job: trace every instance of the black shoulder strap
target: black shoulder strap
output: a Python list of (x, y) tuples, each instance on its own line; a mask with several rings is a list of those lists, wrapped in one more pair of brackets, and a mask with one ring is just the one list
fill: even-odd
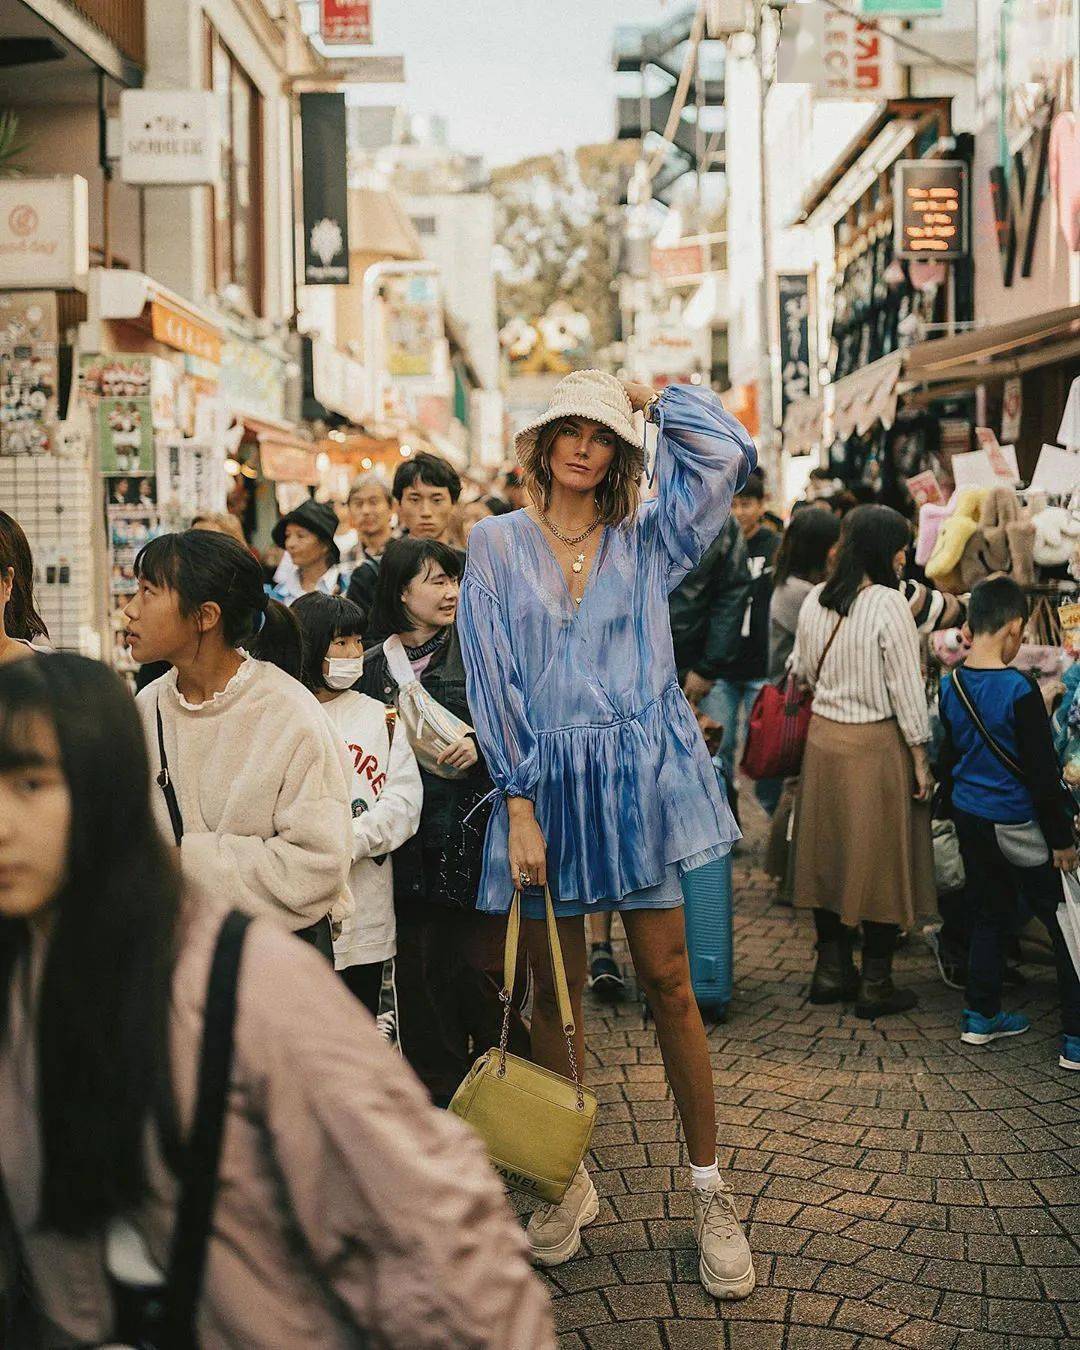
[(959, 698), (973, 724), (987, 746), (999, 761), (1013, 776), (1026, 785), (1026, 777), (1022, 768), (1017, 762), (995, 739), (981, 718), (961, 678), (959, 666), (952, 673), (953, 684)]
[(238, 976), (245, 934), (251, 919), (235, 909), (226, 916), (218, 936), (209, 976), (199, 1068), (195, 1118), (184, 1154), (184, 1170), (170, 1257), (167, 1290), (170, 1323), (177, 1346), (196, 1346), (195, 1318), (200, 1295), (218, 1183), (219, 1166), (233, 1056)]
[(164, 794), (177, 848), (181, 845), (184, 829), (182, 816), (173, 784), (170, 776), (164, 741), (163, 722), (160, 707), (160, 694), (156, 704), (156, 720), (160, 770), (155, 780)]

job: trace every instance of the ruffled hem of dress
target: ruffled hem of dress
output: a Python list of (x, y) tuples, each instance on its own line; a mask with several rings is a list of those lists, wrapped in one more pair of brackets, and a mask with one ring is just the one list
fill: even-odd
[[(727, 854), (740, 835), (690, 709), (677, 685), (673, 685), (636, 717), (604, 726), (581, 726), (546, 732), (538, 737), (539, 774), (535, 799), (537, 816), (547, 842), (548, 870), (553, 896), (590, 906), (614, 901), (616, 906), (636, 894), (660, 885), (673, 865), (682, 873)], [(509, 906), (508, 824), (504, 802), (499, 804), (489, 823), (479, 909), (503, 913)]]

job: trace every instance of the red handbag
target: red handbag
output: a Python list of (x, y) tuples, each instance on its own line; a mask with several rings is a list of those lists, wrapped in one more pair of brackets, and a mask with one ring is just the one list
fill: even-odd
[[(754, 780), (785, 778), (797, 775), (801, 767), (812, 711), (813, 693), (801, 686), (793, 674), (788, 674), (779, 683), (762, 686), (751, 709), (745, 746), (740, 766), (744, 774)], [(815, 684), (819, 678), (825, 660), (842, 622), (842, 615), (833, 630), (819, 660)]]

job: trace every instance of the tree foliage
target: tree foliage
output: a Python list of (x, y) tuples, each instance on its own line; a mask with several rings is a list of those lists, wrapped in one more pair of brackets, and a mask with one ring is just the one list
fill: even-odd
[(618, 206), (627, 157), (625, 145), (588, 147), (573, 157), (563, 154), (534, 159), (493, 175), (492, 189), (496, 198), (498, 242), (496, 264), (500, 325), (519, 317), (531, 321), (541, 317), (555, 301), (563, 300), (589, 318), (594, 346), (599, 349), (612, 342), (617, 299), (614, 286), (618, 262)]

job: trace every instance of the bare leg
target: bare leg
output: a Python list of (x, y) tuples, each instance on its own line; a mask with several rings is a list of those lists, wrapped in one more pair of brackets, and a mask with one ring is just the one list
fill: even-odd
[[(571, 1076), (564, 1035), (556, 998), (545, 921), (524, 919), (523, 927), (534, 983), (531, 1035), (532, 1057), (535, 1063), (567, 1077)], [(557, 923), (576, 1030), (574, 1041), (578, 1066), (584, 1078), (584, 1037), (582, 999), (586, 973), (586, 959), (583, 917), (558, 918)]]
[(691, 1164), (710, 1167), (716, 1160), (716, 1125), (714, 1092), (708, 1047), (700, 1012), (692, 992), (682, 907), (659, 910), (628, 910), (621, 915), (638, 979), (653, 1012), (663, 1061), (683, 1126)]

